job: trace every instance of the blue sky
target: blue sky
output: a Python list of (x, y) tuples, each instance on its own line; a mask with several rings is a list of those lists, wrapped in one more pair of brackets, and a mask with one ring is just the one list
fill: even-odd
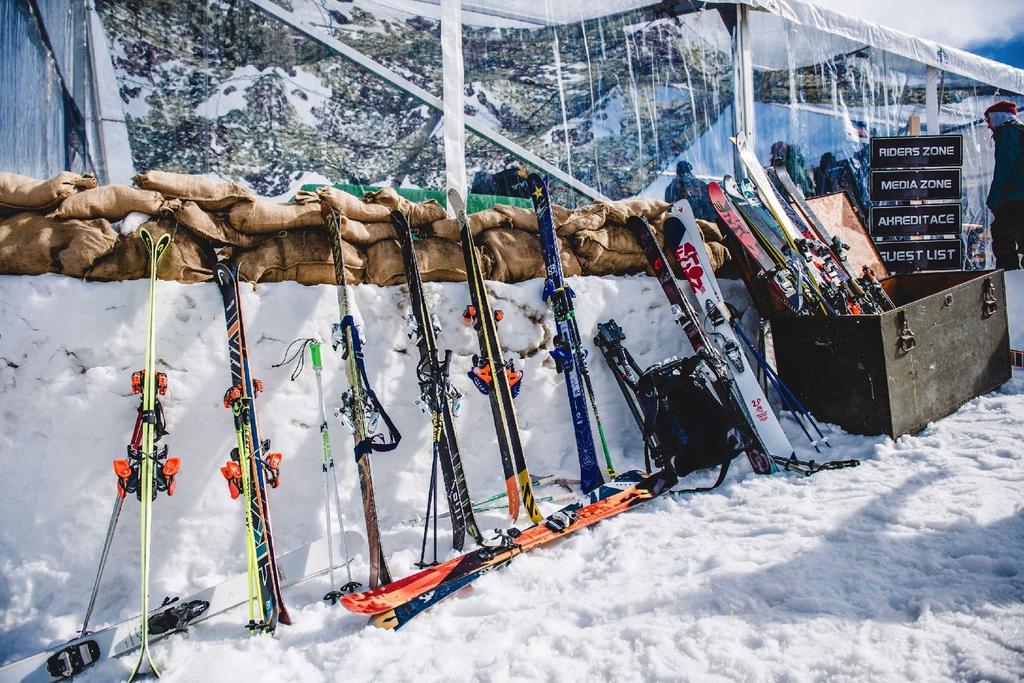
[(881, 24), (912, 34), (964, 49), (1024, 69), (1024, 0), (810, 0), (815, 4)]

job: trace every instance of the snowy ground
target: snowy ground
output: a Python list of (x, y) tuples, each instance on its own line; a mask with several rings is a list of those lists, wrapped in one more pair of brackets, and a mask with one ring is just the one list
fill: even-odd
[[(296, 624), (267, 639), (246, 637), (241, 610), (229, 613), (154, 646), (167, 681), (504, 680), (1018, 680), (1024, 668), (1024, 467), (1021, 456), (1024, 380), (1017, 378), (920, 433), (897, 441), (833, 434), (833, 457), (862, 458), (862, 467), (803, 479), (791, 474), (760, 478), (739, 462), (724, 486), (709, 495), (660, 500), (522, 558), (394, 634), (366, 627), (363, 619), (320, 602), (326, 579), (285, 593)], [(145, 283), (88, 284), (56, 276), (0, 278), (0, 565), (0, 662), (12, 661), (74, 635), (84, 611), (114, 491), (110, 460), (121, 456), (135, 416), (128, 375), (142, 363)], [(220, 401), (229, 377), (222, 309), (216, 286), (160, 283), (159, 368), (169, 376), (170, 392), (164, 402), (171, 433), (165, 441), (184, 461), (176, 495), (155, 503), (152, 597), (184, 595), (244, 571), (241, 508), (229, 498), (219, 471), (234, 436)], [(255, 374), (268, 386), (260, 405), (262, 430), (285, 455), (282, 485), (272, 499), (278, 551), (289, 551), (323, 534), (319, 439), (312, 372), (290, 383), (287, 369), (270, 369), (294, 337), (326, 336), (337, 313), (334, 289), (283, 283), (245, 291), (244, 311)], [(420, 530), (403, 522), (422, 512), (429, 463), (429, 422), (414, 404), (415, 350), (405, 337), (406, 289), (361, 286), (355, 295), (364, 323), (370, 379), (404, 435), (400, 450), (374, 460), (380, 514), (393, 574), (409, 574), (418, 556)], [(545, 350), (552, 337), (539, 282), (491, 286), (498, 306), (506, 311), (502, 341), (521, 358), (528, 377), (517, 406), (532, 472), (579, 476), (563, 389)], [(679, 335), (653, 279), (583, 278), (574, 283), (584, 337), (610, 316), (623, 325), (631, 351), (645, 364), (674, 353)], [(458, 422), (471, 492), (478, 498), (503, 488), (488, 405), (459, 371), (455, 378), (465, 397)], [(97, 626), (132, 616), (138, 603), (137, 528), (129, 500), (94, 617)], [(611, 377), (595, 353), (591, 367), (619, 469), (642, 466), (639, 437)], [(447, 329), (440, 343), (456, 350), (455, 367), (465, 368), (476, 341), (459, 320), (466, 296), (464, 284), (428, 285), (430, 303)], [(362, 548), (361, 516), (349, 435), (331, 420), (352, 547)], [(81, 681), (112, 681), (127, 673), (128, 659), (104, 662)], [(327, 358), (325, 379), (330, 396), (340, 395), (345, 380), (334, 357)], [(500, 515), (481, 518), (484, 527), (504, 526)], [(1010, 310), (1021, 321), (1024, 303), (1012, 297)], [(365, 579), (365, 550), (352, 566)], [(800, 445), (796, 423), (784, 421), (788, 434)], [(1010, 287), (1024, 292), (1024, 279), (1014, 277)]]

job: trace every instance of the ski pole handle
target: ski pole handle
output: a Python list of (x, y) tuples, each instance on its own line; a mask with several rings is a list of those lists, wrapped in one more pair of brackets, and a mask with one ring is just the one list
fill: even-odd
[(312, 340), (309, 345), (311, 358), (314, 369), (318, 371), (322, 369), (322, 364), (320, 350), (320, 343)]

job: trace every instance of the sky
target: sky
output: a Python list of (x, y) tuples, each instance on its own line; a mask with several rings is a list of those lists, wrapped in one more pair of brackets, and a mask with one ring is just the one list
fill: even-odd
[(811, 0), (814, 4), (891, 27), (908, 33), (967, 50), (1024, 69), (1024, 0)]

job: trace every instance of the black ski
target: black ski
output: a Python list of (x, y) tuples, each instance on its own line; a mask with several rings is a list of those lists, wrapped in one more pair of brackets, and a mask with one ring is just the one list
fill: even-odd
[(440, 326), (428, 311), (411, 228), (404, 215), (394, 210), (390, 215), (402, 249), (404, 266), (413, 312), (410, 316), (410, 337), (415, 339), (420, 355), (417, 372), (423, 408), (431, 414), (433, 425), (433, 448), (441, 469), (453, 530), (453, 548), (462, 550), (467, 531), (477, 542), (483, 542), (483, 537), (476, 523), (456, 436), (453, 405), (457, 405), (460, 395), (450, 381), (451, 350), (446, 351), (443, 358), (439, 358), (436, 339)]

